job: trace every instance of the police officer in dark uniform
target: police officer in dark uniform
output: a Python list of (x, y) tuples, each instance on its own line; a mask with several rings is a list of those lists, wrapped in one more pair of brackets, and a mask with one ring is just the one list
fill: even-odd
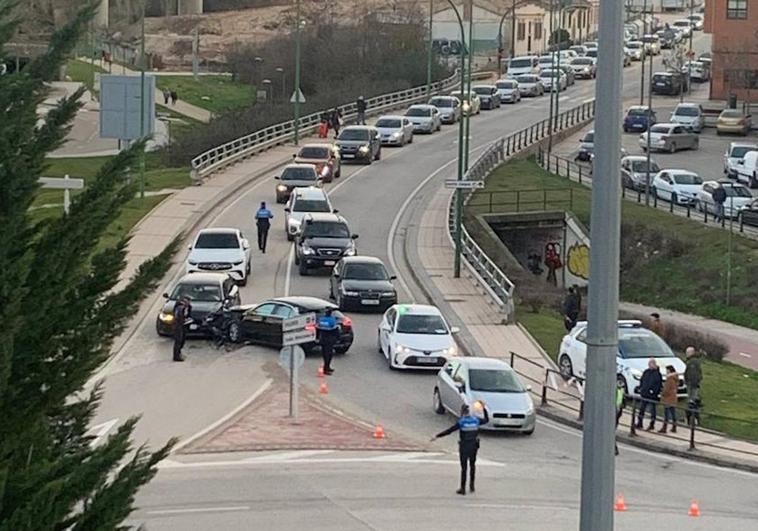
[(329, 375), (334, 372), (331, 366), (331, 362), (334, 350), (334, 346), (337, 342), (339, 338), (339, 326), (336, 319), (332, 314), (332, 308), (327, 308), (317, 321), (317, 339), (322, 351), (324, 373)]
[(474, 404), (480, 406), (483, 413), (483, 419), (470, 414), (470, 407), (466, 404), (462, 405), (461, 410), (461, 416), (454, 425), (434, 436), (431, 440), (448, 435), (459, 430), (459, 454), (461, 470), (460, 487), (456, 492), (461, 495), (466, 495), (466, 481), (467, 469), (470, 465), (470, 492), (475, 493), (475, 467), (477, 454), (479, 446), (479, 432), (480, 426), (489, 422), (489, 417), (483, 401), (479, 401)]
[(260, 251), (265, 254), (268, 234), (270, 228), (271, 220), (274, 217), (272, 212), (267, 207), (265, 201), (260, 203), (260, 207), (256, 212), (255, 216), (257, 228), (258, 240), (258, 246)]
[(173, 312), (173, 335), (174, 339), (173, 352), (173, 361), (180, 362), (186, 360), (182, 353), (182, 349), (184, 345), (186, 337), (186, 326), (189, 320), (190, 322), (191, 308), (190, 300), (186, 297), (182, 297), (175, 304)]

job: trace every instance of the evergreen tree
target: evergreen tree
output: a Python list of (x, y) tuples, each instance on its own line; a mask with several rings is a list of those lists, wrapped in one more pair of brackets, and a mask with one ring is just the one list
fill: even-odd
[[(85, 384), (108, 357), (112, 341), (119, 334), (143, 297), (154, 289), (169, 266), (176, 242), (153, 260), (144, 263), (123, 291), (112, 291), (125, 265), (126, 241), (104, 251), (97, 248), (102, 235), (135, 191), (126, 178), (128, 168), (135, 165), (145, 144), (139, 143), (109, 160), (73, 201), (69, 214), (40, 223), (32, 223), (28, 212), (46, 167), (45, 155), (61, 145), (79, 106), (80, 93), (64, 99), (39, 123), (35, 110), (45, 97), (46, 87), (81, 36), (95, 10), (90, 0), (65, 27), (53, 34), (48, 51), (17, 73), (0, 76), (0, 201), (0, 531), (85, 530), (124, 529), (122, 522), (131, 513), (135, 492), (155, 475), (157, 463), (169, 453), (173, 440), (155, 452), (131, 448), (130, 437), (137, 419), (131, 419), (95, 448), (86, 432), (100, 399), (100, 388), (85, 394)], [(0, 0), (0, 54), (17, 27), (18, 0)]]

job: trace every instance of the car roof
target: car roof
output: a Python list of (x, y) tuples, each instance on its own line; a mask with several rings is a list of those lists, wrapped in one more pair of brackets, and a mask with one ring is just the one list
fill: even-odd
[(478, 84), (480, 85), (476, 85), (472, 86), (472, 90), (478, 88), (482, 88), (495, 89), (497, 88), (493, 85), (489, 84)]
[(196, 273), (190, 273), (186, 274), (178, 280), (177, 284), (220, 284), (231, 277), (225, 273), (210, 273), (198, 272)]
[(309, 148), (321, 148), (334, 149), (335, 146), (333, 144), (325, 143), (308, 143), (303, 145), (302, 145), (300, 149)]
[(702, 106), (698, 103), (688, 102), (684, 102), (677, 104), (677, 107), (690, 107), (699, 108)]
[(346, 223), (346, 221), (343, 217), (338, 214), (332, 213), (306, 213), (304, 217), (304, 221), (308, 219), (315, 221), (335, 222)]
[(405, 119), (405, 117), (400, 115), (383, 115), (378, 118), (377, 117), (377, 121), (385, 119), (390, 119), (401, 120)]
[(380, 258), (369, 256), (359, 255), (357, 256), (345, 257), (341, 260), (343, 264), (354, 264), (358, 263), (369, 264), (378, 264), (385, 265)]
[[(648, 330), (642, 326), (642, 321), (638, 320), (617, 320), (617, 328), (624, 328), (628, 329), (635, 328), (635, 329)], [(575, 326), (570, 333), (581, 328), (586, 328), (588, 323), (587, 321), (578, 321)]]
[(699, 175), (695, 172), (690, 170), (684, 169), (670, 169), (669, 168), (661, 170), (661, 172), (673, 173), (674, 174), (684, 174)]
[(313, 164), (305, 163), (290, 163), (292, 164), (288, 164), (283, 168), (284, 170), (292, 168), (293, 169), (311, 169), (315, 172), (315, 167)]
[(377, 129), (376, 128), (372, 126), (364, 125), (352, 125), (344, 128), (340, 131), (351, 130), (365, 130), (369, 131)]
[(652, 126), (653, 127), (669, 127), (669, 128), (678, 126), (682, 126), (684, 124), (672, 123), (657, 123)]
[(433, 96), (429, 99), (457, 99), (456, 96), (450, 95), (435, 95), (437, 96)]
[(296, 187), (294, 190), (294, 197), (298, 198), (307, 199), (320, 199), (327, 200), (326, 192), (321, 188), (311, 186), (309, 187)]
[(539, 56), (533, 55), (524, 55), (522, 56), (516, 56), (510, 59), (510, 61), (512, 61), (522, 59), (532, 59)]
[(203, 234), (239, 234), (239, 229), (234, 228), (214, 227), (212, 228), (205, 228), (198, 231), (198, 235)]
[(434, 108), (434, 106), (429, 104), (414, 104), (409, 106), (409, 110), (410, 108), (414, 108), (429, 109)]
[(449, 361), (456, 361), (466, 366), (470, 369), (489, 369), (512, 370), (511, 366), (504, 360), (495, 358), (477, 357), (452, 357)]
[(645, 105), (633, 105), (628, 108), (628, 111), (635, 110), (648, 110), (649, 108), (649, 106)]
[(757, 147), (758, 149), (758, 144), (746, 142), (736, 141), (730, 143), (730, 149), (738, 147)]
[(326, 308), (338, 309), (336, 305), (328, 301), (314, 297), (306, 296), (289, 296), (287, 297), (276, 297), (262, 302), (261, 304), (268, 302), (277, 302), (299, 306), (309, 310), (320, 310)]
[[(622, 157), (622, 162), (623, 160), (638, 161), (644, 161), (648, 160), (646, 155), (630, 155)], [(651, 157), (651, 163), (655, 162)]]
[(407, 315), (408, 314), (423, 315), (442, 315), (440, 310), (436, 306), (417, 304), (399, 304), (395, 306), (399, 309), (402, 308), (404, 309), (403, 313)]
[(730, 180), (726, 179), (722, 179), (718, 180), (714, 180), (706, 181), (702, 185), (716, 185), (729, 186), (737, 188), (737, 187), (742, 188), (747, 188), (743, 184), (734, 182)]

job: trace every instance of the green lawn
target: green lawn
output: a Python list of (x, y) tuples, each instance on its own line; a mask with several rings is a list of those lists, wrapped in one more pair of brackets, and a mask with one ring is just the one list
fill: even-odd
[(94, 64), (74, 59), (68, 61), (66, 65), (66, 75), (73, 81), (83, 83), (92, 93), (93, 89), (93, 75), (95, 72), (100, 73), (107, 73), (107, 71)]
[(155, 76), (158, 89), (176, 90), (179, 99), (212, 112), (217, 113), (251, 106), (255, 100), (255, 88), (249, 85), (234, 81), (229, 76), (213, 75), (198, 76), (197, 82), (192, 76)]

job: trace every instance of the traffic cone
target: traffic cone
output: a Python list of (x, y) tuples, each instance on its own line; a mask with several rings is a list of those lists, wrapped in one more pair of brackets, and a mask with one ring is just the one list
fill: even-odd
[(323, 366), (319, 366), (318, 370), (317, 371), (317, 377), (319, 378), (323, 378), (325, 375)]
[(696, 500), (692, 500), (691, 504), (688, 511), (688, 515), (692, 517), (699, 517), (701, 513), (700, 514), (700, 509), (697, 501)]
[(627, 508), (623, 494), (619, 493), (616, 498), (616, 500), (614, 506), (614, 511), (620, 512), (627, 511)]
[(376, 427), (373, 436), (376, 439), (384, 439), (385, 437), (386, 436), (382, 426), (380, 425), (376, 425)]
[(328, 394), (328, 387), (325, 381), (322, 381), (320, 385), (319, 392), (322, 394)]

